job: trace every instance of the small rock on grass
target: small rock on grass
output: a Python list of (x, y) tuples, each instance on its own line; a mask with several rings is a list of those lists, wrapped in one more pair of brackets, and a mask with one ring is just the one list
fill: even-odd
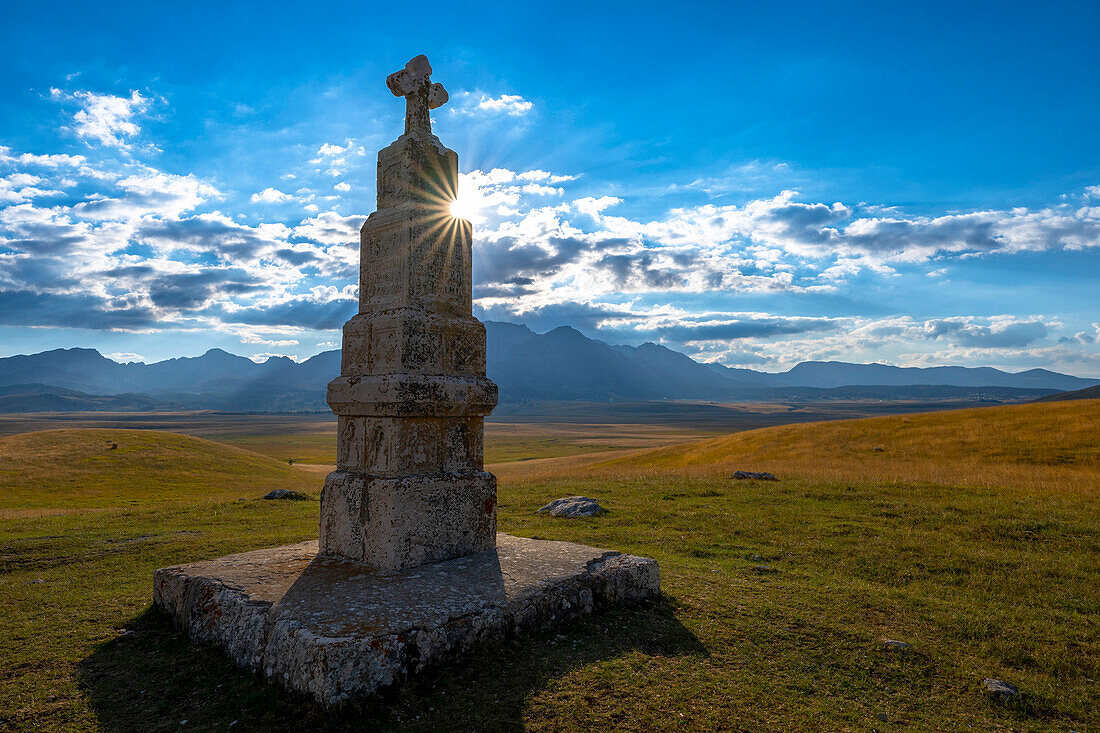
[(906, 650), (911, 649), (911, 645), (902, 641), (890, 639), (884, 639), (883, 643), (887, 648), (895, 650)]
[(285, 489), (275, 489), (264, 496), (263, 499), (268, 500), (308, 500), (309, 496), (301, 492)]
[(751, 570), (756, 573), (761, 575), (776, 574), (779, 572), (777, 569), (767, 566), (763, 565), (752, 566)]
[(987, 694), (999, 702), (1008, 702), (1020, 698), (1020, 692), (1017, 687), (1009, 683), (999, 680), (991, 678), (985, 678), (982, 683), (983, 688)]
[(567, 518), (595, 516), (607, 511), (601, 507), (597, 500), (588, 497), (578, 496), (571, 496), (557, 499), (538, 509), (536, 513), (549, 513), (550, 516)]
[(758, 472), (740, 471), (740, 470), (733, 473), (731, 477), (733, 479), (741, 480), (746, 479), (778, 481), (776, 476), (767, 472)]

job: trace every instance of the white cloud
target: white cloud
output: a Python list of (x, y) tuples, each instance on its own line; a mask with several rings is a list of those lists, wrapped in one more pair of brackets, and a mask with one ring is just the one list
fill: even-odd
[(315, 158), (308, 162), (312, 165), (319, 166), (317, 173), (322, 171), (332, 176), (338, 176), (346, 172), (350, 164), (349, 158), (365, 156), (366, 150), (352, 139), (348, 139), (343, 146), (330, 143), (323, 143), (318, 150)]
[(266, 352), (265, 352), (252, 355), (248, 358), (256, 363), (263, 363), (272, 358), (286, 358), (296, 362), (298, 358), (296, 355), (292, 355), (280, 353)]
[(144, 361), (144, 357), (139, 354), (128, 352), (116, 352), (114, 353), (104, 354), (105, 358), (121, 363), (138, 362)]
[(70, 94), (58, 89), (51, 89), (51, 98), (62, 101), (77, 101), (81, 107), (73, 116), (73, 131), (82, 139), (93, 141), (105, 146), (125, 149), (129, 147), (128, 140), (138, 134), (140, 129), (134, 119), (138, 115), (147, 111), (152, 100), (134, 89), (129, 97), (123, 97), (86, 91), (78, 91)]
[(522, 117), (531, 112), (534, 104), (520, 95), (506, 94), (495, 97), (479, 92), (459, 92), (456, 96), (455, 104), (452, 109), (452, 114), (468, 116), (497, 116)]
[(477, 104), (478, 109), (498, 113), (502, 113), (512, 116), (521, 116), (532, 110), (533, 104), (519, 95), (510, 95), (504, 94), (497, 98), (483, 96)]
[(338, 191), (346, 192), (351, 190), (351, 186), (346, 182), (341, 182), (334, 185), (333, 188)]
[(246, 344), (253, 345), (257, 344), (275, 347), (297, 346), (300, 342), (295, 339), (268, 339), (264, 338), (260, 335), (253, 333), (240, 335), (240, 340), (242, 344)]
[(528, 181), (542, 182), (550, 184), (555, 184), (574, 180), (578, 177), (574, 175), (555, 175), (540, 169), (536, 169), (515, 174), (517, 179)]
[(262, 191), (251, 196), (252, 203), (282, 203), (292, 198), (291, 196), (274, 188), (268, 187)]
[(0, 203), (9, 203), (14, 204), (23, 203), (39, 197), (62, 195), (62, 191), (51, 189), (43, 189), (35, 185), (44, 182), (41, 177), (24, 173), (15, 173), (0, 179)]
[(610, 196), (603, 196), (599, 197), (587, 197), (575, 200), (573, 203), (577, 210), (594, 218), (598, 218), (604, 209), (605, 209), (623, 202), (621, 198)]
[(347, 151), (348, 147), (346, 146), (340, 146), (329, 143), (324, 143), (318, 150), (318, 156), (327, 157), (333, 157), (341, 154)]
[(62, 166), (71, 167), (78, 167), (86, 163), (86, 157), (79, 155), (55, 154), (40, 155), (25, 153), (13, 156), (9, 147), (0, 146), (0, 163), (41, 166), (52, 168), (57, 168)]
[(332, 212), (325, 212), (315, 217), (306, 219), (293, 229), (293, 236), (304, 238), (327, 245), (353, 244), (356, 248), (356, 255), (359, 239), (359, 229), (362, 225), (366, 217), (362, 215), (356, 215), (344, 217)]

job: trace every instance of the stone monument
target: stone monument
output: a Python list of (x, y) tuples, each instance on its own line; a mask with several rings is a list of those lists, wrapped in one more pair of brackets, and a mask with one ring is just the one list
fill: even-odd
[(328, 402), (339, 421), (337, 470), (328, 477), (321, 498), (320, 546), (322, 555), (359, 562), (391, 571), (495, 548), (495, 477), (483, 471), (482, 420), (497, 405), (497, 387), (485, 377), (486, 329), (472, 314), (471, 224), (450, 214), (458, 183), (457, 155), (432, 135), (429, 112), (449, 99), (442, 85), (431, 82), (429, 61), (421, 54), (386, 80), (391, 92), (406, 99), (405, 134), (378, 154), (377, 209), (361, 228), (360, 312), (344, 326), (341, 375), (329, 384)]
[(405, 133), (378, 154), (377, 209), (361, 228), (360, 310), (344, 327), (341, 373), (329, 385), (327, 401), (338, 418), (337, 468), (326, 479), (320, 501), (320, 539), (156, 570), (153, 600), (194, 640), (220, 645), (238, 664), (326, 704), (337, 704), (393, 684), (440, 659), (482, 643), (550, 625), (610, 602), (638, 600), (659, 593), (659, 571), (654, 560), (569, 543), (520, 538), (496, 533), (496, 482), (483, 468), (483, 419), (497, 403), (497, 387), (485, 377), (485, 329), (472, 314), (471, 224), (449, 214), (457, 188), (457, 156), (432, 134), (429, 111), (447, 102), (447, 91), (432, 80), (428, 59), (419, 55), (386, 80), (392, 94), (406, 98)]

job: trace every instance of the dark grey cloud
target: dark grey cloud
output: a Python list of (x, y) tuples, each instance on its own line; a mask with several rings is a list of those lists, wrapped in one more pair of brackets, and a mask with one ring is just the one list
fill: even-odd
[(646, 251), (641, 253), (605, 255), (595, 264), (610, 275), (616, 285), (621, 288), (631, 284), (656, 289), (670, 289), (684, 286), (687, 282), (686, 272), (693, 259), (680, 253), (673, 261), (680, 269), (654, 267), (655, 258), (651, 252)]
[(89, 241), (89, 235), (82, 227), (70, 224), (45, 221), (22, 221), (18, 220), (0, 227), (0, 236), (6, 240), (5, 244), (15, 250), (38, 256), (62, 255), (74, 248)]
[(713, 319), (702, 323), (680, 322), (652, 329), (643, 328), (640, 333), (655, 333), (668, 340), (682, 342), (755, 338), (833, 330), (839, 327), (837, 322), (822, 318), (801, 318), (767, 317), (765, 318), (741, 318), (724, 321)]
[(1021, 321), (989, 325), (978, 324), (962, 320), (934, 320), (926, 323), (928, 337), (935, 339), (948, 339), (961, 346), (984, 348), (1011, 348), (1027, 346), (1047, 336), (1050, 330), (1047, 324), (1037, 321)]
[(273, 255), (294, 266), (300, 266), (321, 261), (321, 258), (315, 253), (308, 250), (283, 248), (275, 251)]
[(486, 307), (476, 304), (474, 310), (477, 317), (482, 320), (503, 321), (523, 324), (536, 331), (546, 331), (564, 325), (573, 327), (591, 334), (597, 332), (597, 325), (608, 319), (623, 318), (636, 318), (637, 314), (612, 306), (600, 306), (576, 302), (563, 302), (517, 311), (515, 305), (506, 303)]
[(93, 329), (125, 329), (140, 328), (155, 325), (158, 321), (156, 312), (146, 307), (136, 307), (126, 304), (121, 307), (98, 296), (89, 294), (69, 294), (36, 292), (28, 290), (0, 291), (0, 325), (11, 326), (62, 327)]
[(155, 268), (149, 265), (127, 265), (102, 271), (100, 274), (105, 277), (112, 278), (143, 278), (154, 275), (157, 271)]
[(289, 326), (320, 330), (339, 329), (358, 309), (358, 300), (340, 299), (323, 302), (305, 299), (300, 299), (268, 306), (252, 306), (231, 311), (219, 307), (205, 310), (203, 315), (214, 315), (224, 322), (253, 325)]
[(851, 210), (838, 204), (831, 206), (820, 203), (810, 204), (786, 201), (788, 202), (771, 207), (762, 218), (765, 223), (771, 223), (779, 225), (784, 235), (800, 241), (820, 245), (834, 240), (839, 236), (835, 226), (851, 216)]
[(179, 220), (144, 220), (134, 233), (134, 239), (147, 243), (154, 243), (162, 247), (184, 247), (209, 251), (233, 260), (254, 258), (262, 249), (278, 244), (256, 230), (210, 218), (193, 217)]
[(160, 275), (148, 283), (148, 295), (157, 307), (181, 310), (193, 309), (214, 298), (218, 295), (231, 296), (256, 292), (263, 289), (263, 285), (239, 279), (245, 274), (239, 271), (209, 269), (198, 272)]
[(844, 235), (844, 242), (853, 248), (872, 253), (898, 253), (915, 248), (932, 251), (962, 249), (980, 252), (988, 252), (1003, 248), (1007, 244), (997, 232), (996, 222), (981, 214), (947, 217), (929, 221), (921, 220), (877, 219), (863, 222), (856, 233), (848, 229)]
[(519, 284), (516, 278), (526, 278), (529, 283), (536, 278), (552, 277), (565, 266), (578, 260), (586, 252), (601, 251), (626, 245), (626, 239), (611, 239), (587, 240), (571, 237), (549, 237), (539, 242), (527, 242), (511, 235), (479, 244), (473, 264), (474, 283), (481, 285), (505, 283)]

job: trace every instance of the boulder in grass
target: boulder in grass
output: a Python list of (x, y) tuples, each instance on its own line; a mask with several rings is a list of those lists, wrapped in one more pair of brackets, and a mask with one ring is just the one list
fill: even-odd
[(989, 678), (985, 678), (982, 683), (983, 688), (988, 695), (998, 702), (1005, 703), (1013, 701), (1020, 697), (1020, 692), (1017, 687), (1009, 683), (1000, 680)]
[(287, 489), (274, 489), (262, 498), (268, 500), (308, 500), (309, 496), (301, 492)]
[(594, 516), (601, 514), (605, 511), (595, 499), (581, 496), (571, 496), (557, 499), (539, 509), (536, 513), (549, 513), (550, 516), (568, 518)]
[(740, 471), (740, 470), (733, 473), (731, 477), (733, 479), (741, 480), (748, 479), (759, 480), (778, 481), (777, 477), (773, 474), (766, 472), (760, 472)]

